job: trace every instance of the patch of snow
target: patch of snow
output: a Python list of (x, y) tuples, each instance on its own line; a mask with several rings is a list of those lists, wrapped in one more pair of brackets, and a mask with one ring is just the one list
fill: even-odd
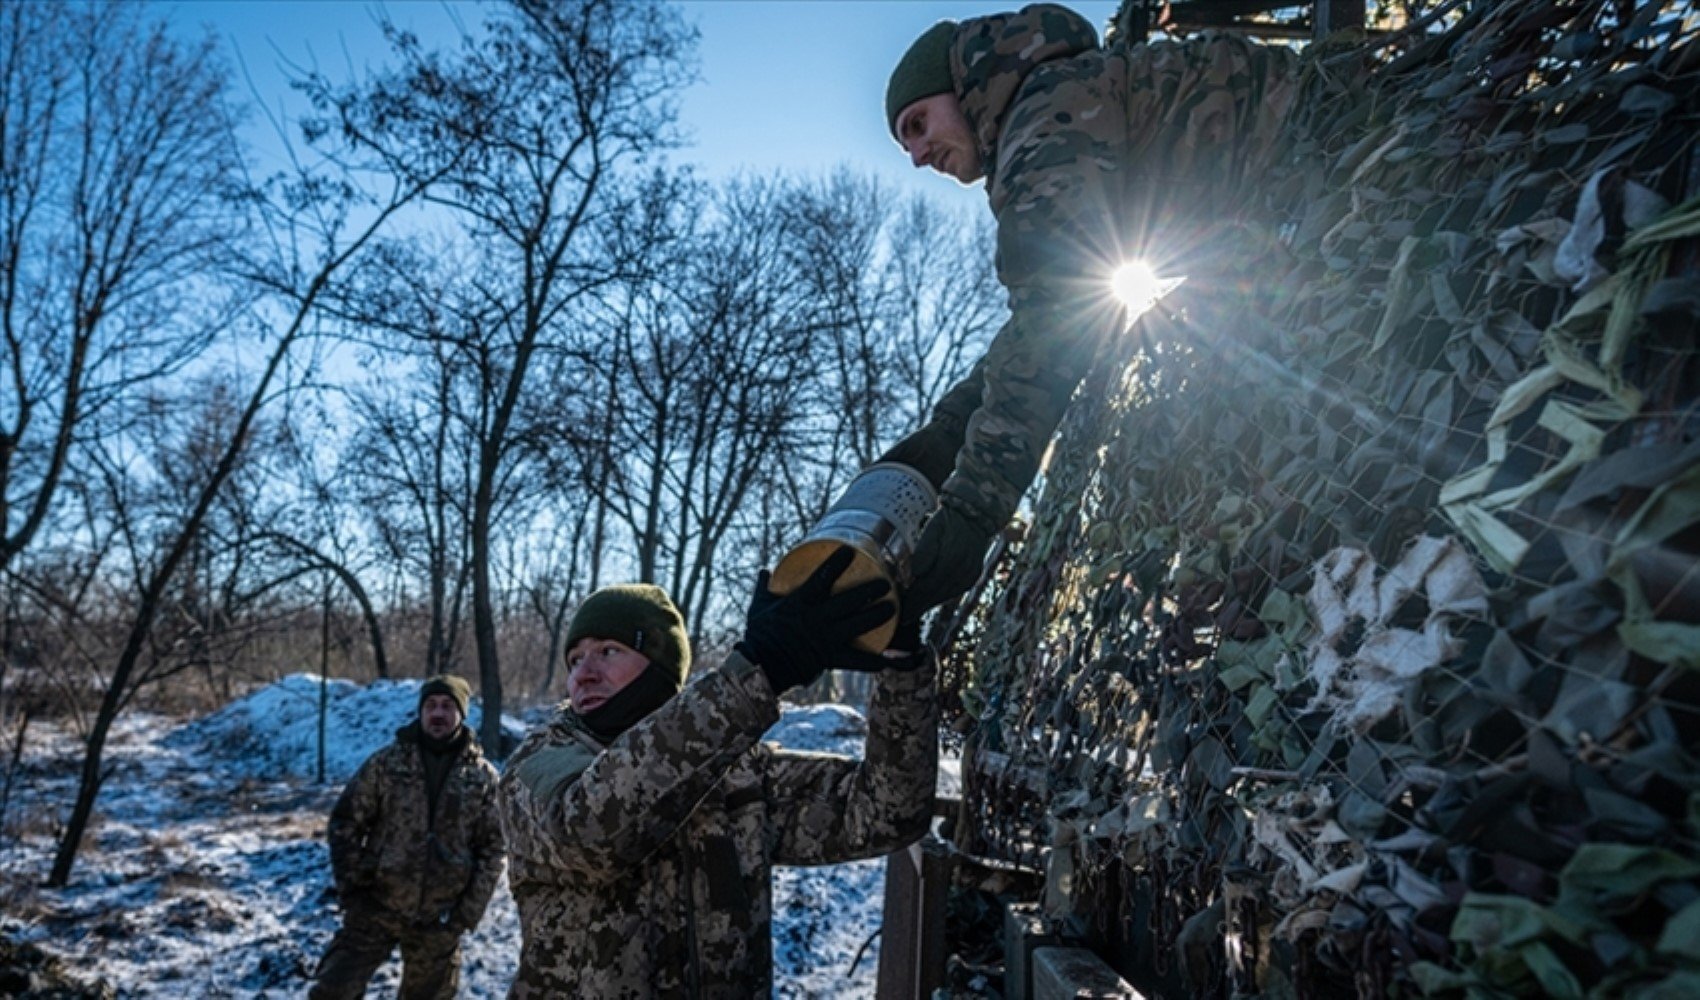
[[(257, 778), (291, 777), (313, 781), (318, 775), (320, 702), (325, 699), (324, 751), (327, 780), (344, 784), (370, 755), (394, 739), (396, 731), (416, 718), (421, 679), (378, 680), (364, 686), (336, 678), (325, 683), (317, 674), (296, 673), (260, 689), (199, 720), (179, 727), (165, 738), (166, 745), (179, 748), (197, 747), (223, 762), (231, 772)], [(503, 731), (516, 742), (525, 735), (526, 726), (512, 716), (503, 716)], [(477, 733), (483, 721), (481, 699), (473, 698), (468, 708), (468, 725)]]
[(790, 705), (783, 703), (781, 717), (762, 738), (790, 749), (855, 756), (861, 753), (867, 729), (866, 719), (853, 708), (837, 704)]
[[(80, 975), (104, 978), (128, 998), (300, 997), (338, 922), (324, 840), (325, 820), (344, 780), (416, 713), (419, 681), (328, 682), (325, 756), (329, 784), (316, 784), (320, 678), (297, 673), (188, 723), (137, 711), (120, 717), (109, 738), (107, 779), (69, 888), (42, 888), (53, 854), (59, 819), (75, 793), (82, 744), (73, 732), (47, 724), (33, 725), (0, 843), (0, 933), (66, 956)], [(787, 998), (872, 997), (883, 898), (884, 860), (876, 859), (841, 865), (776, 869), (774, 881), (775, 996)], [(520, 935), (514, 905), (504, 877), (479, 927), (463, 938), (461, 998), (503, 998), (516, 967)], [(867, 726), (861, 714), (839, 705), (787, 706), (765, 738), (794, 749), (860, 755)], [(375, 975), (367, 997), (394, 998), (399, 982), (400, 960), (393, 958)], [(523, 736), (523, 725), (504, 716), (504, 729)]]

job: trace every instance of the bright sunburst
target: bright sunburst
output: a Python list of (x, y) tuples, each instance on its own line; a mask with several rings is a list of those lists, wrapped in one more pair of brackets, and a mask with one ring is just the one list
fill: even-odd
[(1110, 280), (1111, 293), (1127, 308), (1129, 322), (1151, 308), (1157, 300), (1184, 281), (1184, 277), (1170, 278), (1161, 278), (1149, 264), (1141, 260), (1134, 260), (1123, 265), (1115, 271)]

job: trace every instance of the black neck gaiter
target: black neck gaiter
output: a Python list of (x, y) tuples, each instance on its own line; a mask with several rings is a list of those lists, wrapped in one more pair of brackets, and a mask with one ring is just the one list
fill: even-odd
[(638, 676), (598, 707), (580, 716), (592, 733), (605, 743), (610, 742), (665, 703), (680, 690), (673, 676), (667, 671), (650, 662)]
[(421, 724), (417, 736), (417, 740), (426, 782), (428, 809), (428, 816), (434, 825), (437, 801), (447, 776), (455, 761), (472, 736), (463, 723), (449, 737), (438, 739), (425, 733)]

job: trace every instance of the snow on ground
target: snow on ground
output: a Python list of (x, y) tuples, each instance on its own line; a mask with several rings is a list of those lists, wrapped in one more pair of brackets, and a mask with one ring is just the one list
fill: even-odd
[[(163, 740), (165, 746), (189, 749), (202, 748), (225, 763), (228, 773), (253, 778), (291, 777), (310, 780), (318, 776), (320, 687), (326, 703), (325, 769), (328, 781), (340, 785), (348, 780), (369, 755), (392, 740), (396, 732), (416, 717), (420, 680), (379, 680), (363, 686), (347, 680), (322, 681), (318, 674), (294, 674), (234, 702), (204, 718), (173, 729)], [(523, 737), (527, 726), (511, 717), (504, 717), (504, 731), (516, 741)], [(476, 733), (482, 724), (482, 705), (476, 698), (468, 708), (468, 724)]]
[[(65, 728), (33, 724), (0, 838), (0, 935), (31, 942), (65, 957), (79, 974), (106, 979), (126, 998), (298, 997), (337, 924), (323, 835), (326, 816), (344, 780), (416, 712), (419, 681), (331, 682), (322, 689), (327, 699), (325, 760), (329, 783), (317, 784), (320, 679), (297, 673), (190, 723), (140, 712), (120, 717), (105, 752), (109, 774), (68, 889), (44, 889), (62, 816), (75, 793), (82, 742)], [(883, 860), (776, 872), (774, 883), (775, 997), (872, 997), (879, 946), (874, 940), (851, 973), (852, 961), (879, 927), (884, 873)], [(504, 878), (480, 926), (463, 940), (462, 998), (504, 997), (518, 957), (517, 915)], [(861, 715), (841, 705), (787, 707), (767, 739), (798, 749), (860, 754), (866, 726)], [(393, 960), (375, 976), (368, 997), (394, 997), (400, 962)], [(521, 736), (524, 725), (504, 716), (504, 729)], [(953, 775), (941, 775), (941, 787), (949, 794)]]

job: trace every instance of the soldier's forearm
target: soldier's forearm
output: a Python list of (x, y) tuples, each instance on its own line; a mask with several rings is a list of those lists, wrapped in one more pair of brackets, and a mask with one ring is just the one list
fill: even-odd
[(780, 864), (824, 864), (882, 855), (916, 840), (928, 827), (936, 778), (936, 700), (930, 663), (911, 674), (888, 672), (880, 676), (870, 703), (868, 736), (862, 761), (827, 760), (806, 756), (791, 760), (780, 757), (781, 777), (776, 780), (786, 788), (787, 805), (780, 821), (783, 834), (774, 859)]
[[(937, 721), (936, 665), (929, 655), (929, 663), (910, 675), (887, 672), (876, 684), (870, 706), (869, 733), (865, 750), (866, 765), (874, 774), (870, 780), (885, 784), (890, 790), (889, 805), (895, 813), (929, 812), (937, 781)], [(912, 821), (914, 816), (904, 815), (903, 820)], [(895, 825), (908, 826), (911, 822), (901, 822)]]

